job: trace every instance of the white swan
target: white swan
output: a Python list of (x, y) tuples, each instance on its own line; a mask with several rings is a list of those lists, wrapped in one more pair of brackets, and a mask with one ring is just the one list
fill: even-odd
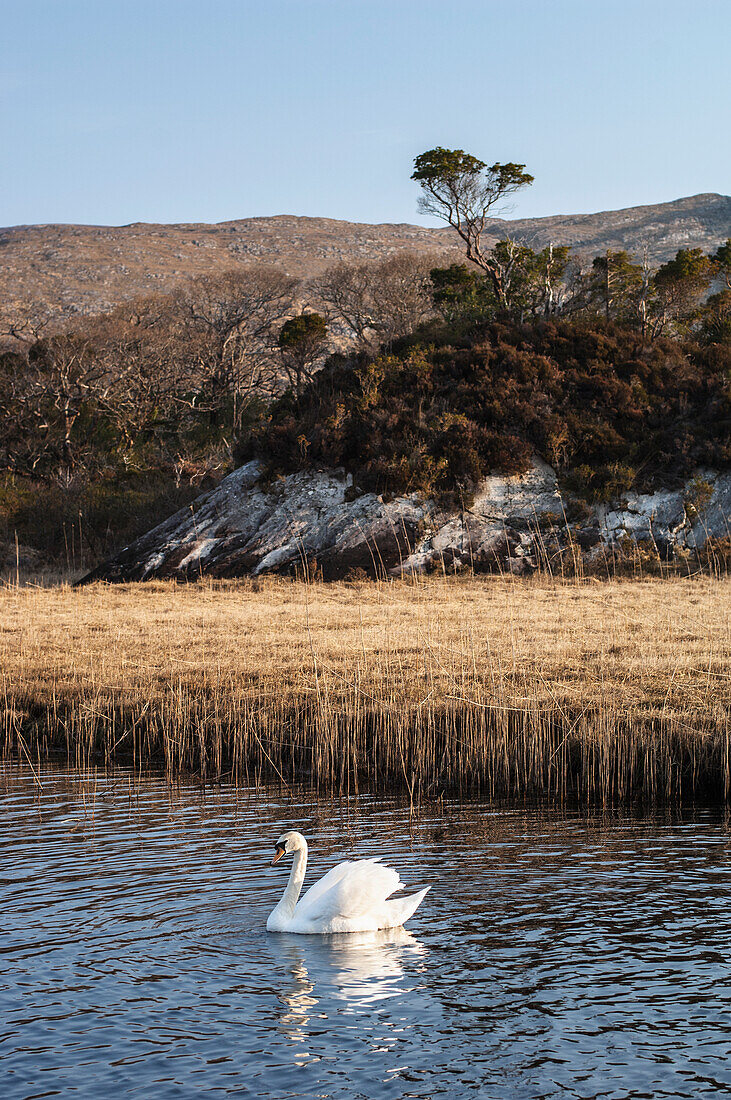
[(282, 898), (267, 920), (267, 930), (305, 934), (377, 931), (386, 928), (398, 928), (412, 916), (430, 888), (396, 900), (389, 897), (402, 886), (397, 872), (380, 864), (378, 858), (339, 863), (313, 885), (298, 903), (306, 868), (308, 848), (304, 836), (296, 831), (287, 831), (275, 842), (276, 853), (272, 861), (272, 866), (285, 854), (293, 854), (293, 863), (288, 883)]

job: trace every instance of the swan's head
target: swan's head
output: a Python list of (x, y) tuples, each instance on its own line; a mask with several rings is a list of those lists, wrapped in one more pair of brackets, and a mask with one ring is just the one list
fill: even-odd
[(281, 835), (275, 845), (276, 852), (271, 862), (271, 866), (275, 864), (286, 854), (290, 854), (298, 850), (307, 849), (306, 841), (303, 835), (296, 831), (288, 831)]

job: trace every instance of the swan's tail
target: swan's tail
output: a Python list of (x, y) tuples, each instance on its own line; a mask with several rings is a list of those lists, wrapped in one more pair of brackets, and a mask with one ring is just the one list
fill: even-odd
[(416, 893), (403, 898), (389, 900), (386, 904), (388, 908), (392, 927), (398, 927), (404, 924), (414, 913), (423, 900), (426, 895), (432, 886), (428, 886)]

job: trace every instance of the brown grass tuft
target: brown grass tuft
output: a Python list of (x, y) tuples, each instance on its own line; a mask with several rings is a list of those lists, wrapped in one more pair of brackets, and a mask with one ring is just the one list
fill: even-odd
[(607, 802), (637, 798), (654, 801), (701, 795), (721, 799), (729, 796), (729, 680), (731, 580), (700, 578), (575, 584), (493, 578), (382, 584), (309, 585), (273, 579), (178, 586), (171, 583), (50, 589), (6, 587), (0, 591), (0, 684), (3, 718), (0, 730), (6, 752), (35, 759), (61, 747), (79, 768), (99, 759), (162, 763), (170, 775), (193, 770), (210, 780), (228, 774), (236, 781), (308, 782), (323, 789), (352, 792), (360, 785), (406, 789), (414, 801), (450, 793), (517, 796), (541, 794)]

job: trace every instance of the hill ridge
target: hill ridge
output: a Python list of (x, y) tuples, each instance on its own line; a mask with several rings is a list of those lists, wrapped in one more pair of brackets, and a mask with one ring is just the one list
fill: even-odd
[[(446, 227), (430, 227), (401, 222), (362, 223), (304, 215), (279, 214), (216, 222), (164, 223), (134, 222), (121, 226), (50, 223), (0, 228), (0, 322), (29, 308), (61, 325), (76, 315), (102, 311), (136, 295), (170, 291), (193, 275), (220, 272), (243, 264), (264, 263), (279, 266), (296, 276), (309, 277), (336, 263), (383, 259), (403, 250), (461, 258), (462, 252), (454, 232)], [(532, 219), (489, 219), (486, 234), (493, 240), (508, 235), (537, 249), (549, 244), (571, 244), (579, 256), (589, 258), (609, 248), (646, 253), (651, 264), (663, 263), (681, 247), (700, 247), (708, 252), (731, 235), (731, 196), (708, 192), (667, 202), (575, 215), (556, 214)]]
[[(254, 215), (244, 218), (232, 218), (214, 222), (171, 222), (137, 221), (126, 223), (86, 223), (64, 222), (23, 223), (0, 228), (0, 235), (17, 230), (63, 228), (88, 229), (126, 229), (160, 227), (169, 228), (215, 228), (263, 222), (297, 221), (311, 223), (339, 225), (354, 225), (366, 228), (407, 228), (420, 230), (450, 232), (449, 228), (424, 226), (408, 222), (370, 222), (331, 218), (326, 216), (289, 214), (285, 212), (271, 215)], [(720, 200), (731, 203), (731, 197), (718, 192), (701, 192), (697, 194), (655, 204), (645, 204), (577, 214), (563, 213), (516, 219), (496, 217), (488, 220), (489, 224), (495, 223), (508, 226), (519, 223), (542, 223), (550, 220), (569, 218), (573, 220), (590, 219), (642, 211), (659, 211), (666, 208), (680, 208), (682, 204), (704, 200)]]

